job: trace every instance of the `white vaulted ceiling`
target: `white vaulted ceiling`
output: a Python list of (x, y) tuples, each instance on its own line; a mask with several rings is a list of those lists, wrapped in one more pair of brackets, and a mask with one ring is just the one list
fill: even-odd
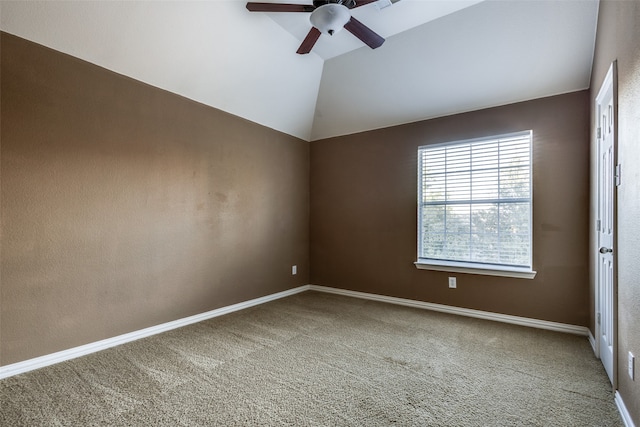
[[(247, 12), (244, 1), (44, 1), (0, 2), (0, 28), (5, 31), (144, 82), (306, 140), (319, 139), (558, 94), (588, 88), (594, 48), (598, 0), (403, 0), (383, 10), (372, 4), (353, 10), (353, 15), (388, 40), (379, 49), (371, 50), (345, 30), (332, 37), (322, 36), (309, 56), (294, 53), (309, 29), (308, 14)], [(311, 0), (285, 0), (281, 2), (311, 4)]]

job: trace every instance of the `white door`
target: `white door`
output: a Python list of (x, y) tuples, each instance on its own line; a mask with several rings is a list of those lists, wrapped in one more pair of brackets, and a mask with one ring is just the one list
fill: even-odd
[(598, 250), (597, 290), (598, 296), (596, 327), (599, 344), (599, 356), (612, 383), (613, 383), (615, 334), (614, 327), (614, 280), (615, 276), (614, 259), (614, 226), (615, 217), (614, 202), (616, 182), (618, 176), (615, 161), (614, 143), (615, 127), (613, 86), (613, 66), (611, 67), (596, 99), (598, 124)]

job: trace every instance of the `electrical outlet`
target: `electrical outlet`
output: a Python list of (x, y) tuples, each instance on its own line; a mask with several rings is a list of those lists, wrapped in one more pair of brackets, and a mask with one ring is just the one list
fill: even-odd
[(635, 360), (635, 356), (630, 352), (628, 354), (628, 372), (629, 376), (633, 381), (634, 379), (635, 369), (634, 364)]
[(449, 288), (457, 288), (456, 277), (450, 277), (449, 276), (448, 281)]
[(296, 275), (297, 273), (297, 266), (295, 265), (293, 265), (291, 271), (292, 275)]

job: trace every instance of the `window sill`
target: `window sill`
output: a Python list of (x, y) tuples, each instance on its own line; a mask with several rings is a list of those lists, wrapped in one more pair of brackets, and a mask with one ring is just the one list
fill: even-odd
[(471, 263), (439, 261), (418, 261), (414, 263), (417, 269), (430, 270), (460, 273), (474, 274), (496, 276), (531, 279), (535, 277), (537, 272), (535, 271), (522, 268), (516, 268), (492, 266), (485, 266)]

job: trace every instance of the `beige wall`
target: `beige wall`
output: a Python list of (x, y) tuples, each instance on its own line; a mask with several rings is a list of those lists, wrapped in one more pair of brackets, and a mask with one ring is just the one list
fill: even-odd
[[(0, 364), (5, 365), (288, 289), (308, 283), (309, 143), (144, 84), (2, 32), (1, 41), (1, 219), (2, 235), (0, 303)], [(291, 264), (298, 264), (298, 276), (291, 276)]]
[[(586, 326), (589, 320), (588, 303), (589, 293), (588, 260), (589, 168), (589, 91), (582, 91), (569, 94), (389, 128), (312, 142), (311, 147), (311, 283), (316, 284), (526, 317)], [(533, 264), (538, 273), (534, 280), (417, 270), (413, 263), (416, 259), (417, 201), (417, 148), (422, 145), (500, 134), (533, 129), (533, 219), (534, 241)], [(447, 278), (451, 274), (458, 278), (457, 290), (448, 289)]]
[[(617, 59), (618, 95), (618, 159), (622, 169), (622, 185), (617, 189), (618, 203), (618, 215), (617, 244), (615, 248), (618, 268), (617, 317), (618, 358), (617, 384), (620, 394), (636, 425), (640, 425), (640, 261), (640, 152), (640, 0), (622, 1), (602, 0), (600, 4), (596, 45), (591, 84), (591, 111), (595, 109), (595, 99), (611, 63)], [(596, 189), (595, 180), (592, 180), (591, 225), (591, 253), (595, 254)], [(630, 350), (636, 357), (636, 379), (632, 382), (627, 373), (627, 357)], [(591, 294), (591, 329), (594, 330), (593, 297), (595, 287), (593, 255), (592, 257)], [(596, 152), (595, 132), (591, 131), (591, 151)], [(592, 177), (596, 175), (595, 158), (592, 158)], [(595, 128), (595, 121), (592, 113), (592, 128)]]

